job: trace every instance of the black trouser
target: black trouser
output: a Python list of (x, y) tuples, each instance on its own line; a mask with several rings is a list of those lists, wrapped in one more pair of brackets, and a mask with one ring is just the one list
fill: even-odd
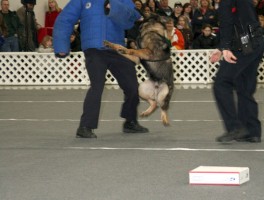
[(95, 130), (98, 126), (99, 115), (101, 103), (101, 98), (105, 83), (105, 76), (108, 69), (116, 79), (120, 87), (123, 91), (125, 96), (124, 101), (121, 112), (121, 117), (130, 120), (137, 120), (137, 107), (139, 103), (138, 89), (138, 85), (135, 67), (135, 63), (122, 56), (116, 52), (112, 50), (89, 49), (84, 52), (86, 61), (86, 66), (87, 70), (90, 80), (90, 87), (86, 95), (83, 106), (83, 112), (80, 123), (80, 127), (87, 127)]
[(257, 70), (260, 62), (263, 55), (263, 51), (264, 47), (263, 40), (261, 40), (258, 47), (250, 54), (244, 55), (240, 52), (234, 52), (234, 54), (237, 58), (237, 64), (231, 64), (225, 61), (220, 61), (220, 67), (216, 75), (216, 78), (214, 84), (214, 93), (219, 110), (224, 122), (225, 127), (228, 132), (235, 130), (235, 129), (246, 128), (252, 137), (261, 137), (261, 124), (258, 118), (258, 105), (254, 98), (254, 94), (256, 89), (257, 79)]

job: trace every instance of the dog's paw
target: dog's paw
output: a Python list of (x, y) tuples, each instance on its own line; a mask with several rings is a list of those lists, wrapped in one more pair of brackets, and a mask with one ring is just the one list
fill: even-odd
[(148, 117), (150, 114), (150, 112), (145, 111), (141, 113), (140, 116), (141, 117)]
[(161, 111), (161, 120), (164, 126), (170, 126), (168, 115), (166, 111)]
[(105, 40), (104, 39), (103, 43), (105, 47), (110, 47), (111, 45), (111, 43), (109, 41)]
[(126, 51), (126, 49), (125, 48), (121, 48), (116, 50), (121, 54), (127, 54)]

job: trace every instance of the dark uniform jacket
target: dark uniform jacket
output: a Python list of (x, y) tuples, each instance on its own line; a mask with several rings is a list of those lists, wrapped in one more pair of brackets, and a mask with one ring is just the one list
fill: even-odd
[[(253, 46), (258, 45), (257, 39), (262, 39), (262, 33), (256, 12), (255, 8), (254, 8), (252, 0), (221, 0), (219, 10), (219, 17), (220, 21), (226, 23), (220, 23), (220, 44), (219, 48), (222, 49), (241, 50), (242, 45), (241, 42), (241, 34), (247, 34), (250, 36), (250, 40), (253, 42)], [(253, 33), (251, 35), (249, 29), (249, 25), (251, 28)]]

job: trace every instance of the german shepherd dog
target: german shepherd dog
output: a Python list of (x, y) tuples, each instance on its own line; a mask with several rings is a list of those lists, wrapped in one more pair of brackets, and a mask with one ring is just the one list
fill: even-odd
[(139, 96), (145, 100), (149, 103), (149, 107), (139, 115), (142, 117), (146, 117), (150, 115), (158, 106), (161, 108), (161, 119), (164, 126), (169, 126), (169, 119), (167, 111), (169, 107), (169, 103), (173, 92), (174, 87), (173, 78), (173, 70), (172, 61), (170, 57), (171, 54), (170, 49), (171, 46), (169, 41), (165, 37), (165, 33), (166, 27), (164, 23), (164, 18), (157, 16), (148, 18), (142, 22), (140, 29), (140, 34), (137, 40), (138, 49), (128, 49), (120, 45), (105, 41), (104, 45), (117, 51), (137, 64), (141, 63), (146, 70), (149, 77), (149, 79), (143, 82), (139, 86)]

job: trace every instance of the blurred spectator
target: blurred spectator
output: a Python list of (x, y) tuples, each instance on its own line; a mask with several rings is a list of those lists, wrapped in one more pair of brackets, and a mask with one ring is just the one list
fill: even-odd
[(218, 25), (217, 17), (216, 12), (212, 7), (210, 4), (210, 0), (200, 0), (200, 4), (199, 9), (196, 9), (194, 13), (192, 21), (192, 26), (194, 35), (194, 39), (195, 38), (201, 34), (201, 31), (203, 24), (209, 24), (213, 27), (217, 27)]
[(264, 0), (259, 0), (256, 6), (256, 11), (258, 15), (264, 15)]
[(198, 0), (190, 0), (189, 2), (191, 6), (192, 10), (192, 16), (194, 13), (198, 8)]
[(193, 35), (191, 27), (190, 27), (188, 18), (184, 15), (182, 15), (181, 17), (180, 15), (178, 22), (177, 27), (181, 32), (184, 38), (184, 41), (185, 45), (184, 49), (192, 49)]
[(79, 33), (77, 31), (73, 31), (70, 38), (70, 44), (71, 52), (77, 52), (81, 51), (81, 45)]
[(169, 6), (169, 0), (160, 0), (159, 7), (156, 11), (157, 14), (161, 16), (165, 16), (169, 17), (172, 16), (173, 13), (173, 9)]
[(146, 1), (145, 5), (149, 7), (150, 7), (151, 11), (154, 13), (155, 13), (158, 7), (158, 4), (156, 0), (146, 0)]
[(0, 15), (0, 47), (2, 47), (2, 46), (5, 42), (5, 38), (7, 34), (7, 27), (6, 26), (2, 15)]
[(141, 0), (135, 0), (134, 2), (136, 10), (143, 16), (143, 4)]
[(53, 45), (53, 40), (52, 42), (53, 38), (51, 36), (47, 35), (43, 38), (43, 39), (39, 46), (38, 51), (40, 53), (49, 53), (54, 52)]
[(18, 36), (23, 30), (23, 25), (21, 24), (19, 19), (15, 11), (10, 11), (9, 8), (9, 1), (7, 0), (1, 0), (1, 6), (2, 10), (0, 12), (1, 18), (3, 18), (3, 22), (5, 23), (6, 30), (5, 41), (0, 50), (2, 52), (19, 52), (19, 49)]
[[(131, 29), (127, 30), (126, 31), (127, 45), (126, 43), (127, 47), (127, 48), (131, 48), (135, 49), (136, 45), (136, 43), (135, 42), (140, 32), (139, 30), (140, 26), (141, 25), (144, 18), (144, 14), (143, 7), (139, 6), (140, 2), (141, 2), (142, 6), (143, 5), (141, 1), (136, 0), (134, 1), (136, 9), (141, 15), (142, 16), (141, 19), (140, 19), (134, 23), (134, 25)], [(138, 5), (138, 6), (136, 5), (137, 3)]]
[(262, 27), (262, 31), (264, 35), (264, 16), (262, 15), (258, 15), (259, 20), (260, 24), (260, 26)]
[(183, 8), (182, 15), (186, 16), (191, 27), (191, 21), (193, 16), (192, 7), (190, 3), (185, 3), (183, 6)]
[(151, 17), (158, 14), (155, 14), (157, 13), (152, 12), (151, 8), (149, 6), (145, 5), (143, 11), (144, 20), (145, 19)]
[(175, 26), (177, 25), (179, 16), (183, 15), (182, 14), (183, 8), (182, 3), (178, 2), (177, 1), (174, 5), (174, 11), (171, 16), (173, 18), (174, 22), (174, 26)]
[(58, 4), (56, 0), (48, 0), (48, 10), (45, 14), (45, 27), (53, 27), (56, 19), (57, 17), (60, 13), (62, 9), (58, 6)]
[[(218, 10), (220, 2), (220, 0), (213, 0), (212, 3), (212, 7), (216, 10)], [(256, 0), (257, 1), (259, 0)], [(254, 0), (253, 0), (253, 1), (254, 1)]]
[(165, 36), (170, 40), (172, 48), (173, 49), (181, 50), (184, 49), (184, 38), (182, 34), (174, 25), (174, 20), (172, 18), (168, 18), (166, 22), (166, 29)]
[(23, 51), (36, 51), (36, 48), (38, 48), (37, 31), (41, 27), (37, 22), (34, 11), (34, 4), (29, 4), (27, 3), (17, 10), (17, 14), (24, 28), (21, 35), (19, 36), (19, 40), (20, 50)]
[(260, 0), (252, 0), (253, 2), (254, 7), (257, 7), (257, 5), (259, 1)]
[(193, 49), (213, 49), (217, 47), (218, 43), (218, 39), (214, 33), (213, 34), (212, 26), (209, 24), (204, 24), (202, 28), (202, 32), (198, 37), (194, 39), (193, 44)]

